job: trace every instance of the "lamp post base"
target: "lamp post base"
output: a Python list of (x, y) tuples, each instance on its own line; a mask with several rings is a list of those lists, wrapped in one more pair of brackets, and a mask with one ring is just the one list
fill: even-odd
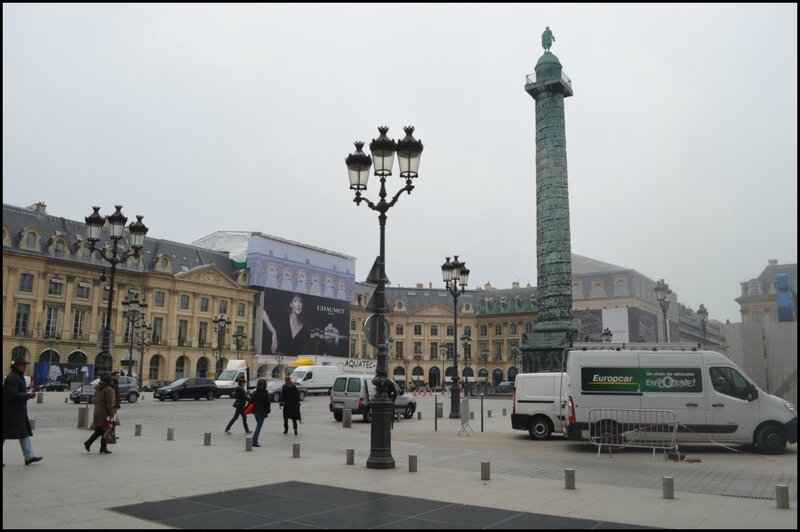
[(391, 452), (391, 431), (392, 425), (393, 403), (385, 392), (378, 392), (374, 399), (370, 401), (371, 421), (371, 446), (370, 455), (367, 460), (366, 467), (374, 469), (391, 469), (395, 468), (395, 462)]
[(457, 385), (453, 385), (451, 388), (451, 410), (448, 418), (457, 419), (461, 417), (460, 408), (460, 387)]

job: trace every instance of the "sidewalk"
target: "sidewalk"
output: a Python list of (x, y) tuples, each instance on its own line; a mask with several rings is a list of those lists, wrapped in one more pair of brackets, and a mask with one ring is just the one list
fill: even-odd
[[(326, 417), (324, 398), (307, 399), (299, 436), (280, 434), (278, 418), (269, 417), (260, 447), (247, 452), (240, 424), (232, 435), (222, 435), (219, 419), (231, 413), (230, 405), (220, 400), (207, 404), (185, 403), (180, 407), (204, 407), (215, 420), (211, 446), (203, 446), (203, 428), (195, 422), (181, 421), (178, 409), (147, 405), (153, 410), (173, 413), (168, 425), (175, 428), (175, 441), (166, 441), (166, 424), (144, 423), (141, 437), (134, 437), (134, 420), (119, 428), (120, 441), (110, 456), (84, 452), (81, 444), (90, 431), (72, 428), (37, 428), (32, 443), (44, 461), (25, 467), (16, 440), (4, 445), (3, 528), (165, 528), (153, 522), (121, 514), (111, 508), (293, 481), (506, 510), (665, 528), (797, 528), (796, 451), (776, 462), (759, 458), (756, 467), (742, 468), (739, 456), (703, 455), (704, 464), (673, 464), (652, 460), (648, 452), (618, 458), (596, 457), (590, 452), (564, 454), (568, 442), (530, 442), (522, 432), (500, 429), (510, 424), (507, 417), (486, 419), (487, 433), (479, 433), (480, 421), (473, 421), (471, 436), (458, 436), (459, 420), (439, 419), (439, 432), (432, 432), (432, 418), (405, 420), (396, 424), (392, 436), (392, 453), (397, 467), (389, 470), (366, 469), (365, 465), (369, 452), (369, 425), (357, 422), (348, 430)], [(772, 482), (783, 471), (790, 476), (790, 510), (777, 510)], [(728, 490), (749, 478), (753, 483), (746, 491), (771, 494), (771, 499), (696, 492)], [(664, 471), (692, 473), (690, 477), (675, 476), (675, 499), (662, 499), (661, 480)], [(565, 490), (562, 465), (576, 468), (576, 490)], [(481, 481), (480, 461), (491, 461), (491, 480)], [(408, 472), (409, 454), (418, 455), (418, 473)], [(124, 419), (133, 419), (139, 405), (123, 406)], [(345, 464), (346, 448), (355, 449), (355, 465)], [(292, 458), (293, 442), (301, 443), (301, 458)], [(63, 415), (72, 424), (74, 409)], [(683, 491), (693, 477), (692, 492)], [(423, 402), (419, 408), (432, 412)]]

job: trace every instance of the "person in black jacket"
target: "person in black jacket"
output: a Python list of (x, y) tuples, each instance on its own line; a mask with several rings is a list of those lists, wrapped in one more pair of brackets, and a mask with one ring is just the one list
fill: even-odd
[(7, 439), (19, 439), (25, 460), (25, 466), (42, 460), (41, 456), (36, 456), (32, 448), (30, 439), (33, 435), (27, 412), (27, 401), (37, 395), (28, 391), (24, 376), (25, 371), (28, 364), (24, 357), (16, 356), (11, 367), (11, 371), (6, 378), (3, 387), (3, 443)]
[(264, 422), (271, 410), (269, 395), (267, 391), (267, 381), (264, 379), (259, 379), (256, 386), (256, 390), (252, 395), (250, 401), (253, 405), (253, 413), (257, 423), (254, 434), (252, 444), (255, 447), (260, 447), (258, 440)]
[(119, 383), (120, 376), (120, 372), (116, 371), (111, 372), (112, 380), (112, 386), (114, 391), (115, 397), (114, 409), (119, 411), (121, 402)]
[(284, 379), (285, 383), (282, 389), (282, 400), (280, 405), (283, 410), (284, 426), (284, 434), (288, 434), (288, 420), (292, 419), (293, 422), (294, 434), (298, 435), (297, 426), (297, 421), (301, 418), (300, 413), (300, 400), (299, 393), (296, 386), (290, 377), (287, 374)]
[(230, 434), (230, 429), (239, 416), (241, 415), (245, 431), (249, 435), (252, 431), (249, 430), (247, 422), (247, 416), (244, 411), (248, 398), (244, 387), (246, 382), (244, 378), (240, 378), (237, 382), (238, 386), (235, 388), (233, 393), (234, 399), (233, 407), (235, 408), (235, 414), (229, 422), (225, 430), (225, 433)]

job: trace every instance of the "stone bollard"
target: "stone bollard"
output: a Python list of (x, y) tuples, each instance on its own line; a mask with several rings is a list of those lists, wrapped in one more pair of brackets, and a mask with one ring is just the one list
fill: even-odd
[(168, 428), (167, 431), (167, 440), (170, 441), (174, 440), (174, 428)]
[(491, 412), (492, 414), (491, 410), (487, 410), (487, 417), (490, 418), (491, 418)]
[(442, 418), (443, 416), (443, 406), (444, 406), (442, 402), (440, 402), (436, 404), (436, 417), (438, 418)]
[(32, 431), (35, 430), (36, 419), (29, 419), (29, 423)]
[(422, 419), (422, 413), (423, 412), (419, 411), (417, 413), (417, 419), (420, 420)]
[(211, 444), (211, 434), (213, 433), (207, 433), (204, 433), (204, 446), (210, 446)]
[(417, 472), (417, 465), (418, 461), (417, 459), (417, 455), (409, 455), (409, 472)]
[(292, 457), (295, 458), (299, 458), (300, 456), (300, 444), (299, 442), (295, 442), (294, 444), (293, 442), (293, 453)]
[(790, 509), (789, 498), (788, 485), (776, 485), (776, 503), (778, 509)]
[(86, 428), (88, 425), (88, 409), (84, 408), (79, 408), (78, 413), (77, 428)]
[(38, 392), (37, 395), (37, 404), (39, 404), (43, 403), (44, 399), (44, 392)]
[(249, 452), (253, 450), (253, 441), (252, 437), (246, 437), (245, 442), (245, 452)]
[(490, 480), (490, 462), (486, 461), (488, 462), (481, 462), (481, 480)]
[(354, 449), (350, 448), (351, 449), (346, 449), (346, 465), (354, 465)]
[(66, 405), (69, 401), (69, 397), (65, 397), (64, 400), (64, 401)]
[(565, 469), (565, 489), (575, 489), (575, 469)]
[(350, 409), (343, 409), (342, 418), (342, 427), (345, 428), (351, 428), (352, 420), (352, 410)]
[(504, 408), (502, 410), (502, 416), (507, 416), (507, 410), (508, 409)]
[(668, 477), (664, 476), (662, 482), (663, 498), (668, 499), (674, 499), (674, 488), (673, 477)]
[(135, 436), (141, 436), (141, 432), (142, 426), (141, 424), (136, 424), (135, 427)]

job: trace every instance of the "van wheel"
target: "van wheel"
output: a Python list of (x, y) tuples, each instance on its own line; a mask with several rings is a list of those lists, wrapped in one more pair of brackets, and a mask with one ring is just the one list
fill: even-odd
[(622, 432), (618, 424), (612, 420), (600, 420), (592, 426), (591, 435), (598, 444), (606, 446), (612, 451), (620, 451), (623, 447)]
[(214, 400), (215, 396), (215, 394), (213, 391), (209, 391), (206, 397), (208, 401), (210, 401)]
[(363, 417), (363, 421), (366, 423), (371, 423), (372, 419), (371, 408), (367, 407), (364, 412)]
[(340, 411), (334, 411), (333, 416), (336, 422), (341, 422), (343, 418), (343, 413)]
[(780, 427), (773, 425), (767, 425), (759, 429), (756, 436), (756, 443), (759, 450), (765, 454), (777, 454), (782, 453), (785, 449), (787, 441), (786, 437), (783, 431)]
[(139, 397), (137, 393), (131, 392), (128, 396), (127, 398), (129, 403), (136, 403)]
[(553, 431), (553, 428), (550, 422), (550, 420), (542, 416), (536, 416), (531, 422), (528, 429), (531, 439), (536, 440), (545, 440), (549, 439)]
[(280, 392), (277, 392), (273, 394), (273, 402), (280, 402)]
[(305, 397), (305, 392), (301, 391), (297, 394), (299, 395), (299, 399), (300, 401), (304, 401)]

